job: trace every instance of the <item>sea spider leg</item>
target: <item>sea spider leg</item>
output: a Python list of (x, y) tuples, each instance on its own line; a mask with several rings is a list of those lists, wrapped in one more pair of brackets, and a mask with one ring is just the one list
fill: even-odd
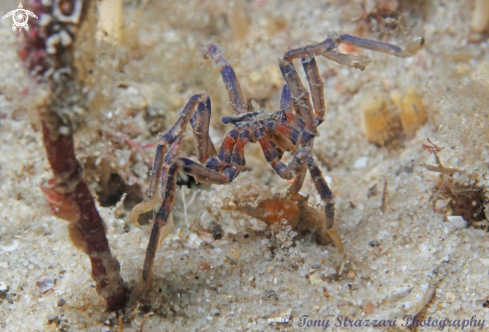
[(160, 142), (157, 148), (155, 159), (153, 164), (148, 193), (150, 200), (151, 201), (138, 203), (132, 210), (129, 219), (136, 225), (138, 225), (137, 220), (140, 214), (147, 212), (152, 210), (157, 201), (157, 196), (156, 194), (161, 177), (163, 166), (163, 158), (165, 158), (165, 154), (168, 146), (170, 146), (177, 138), (181, 136), (184, 131), (197, 104), (202, 101), (204, 94), (198, 94), (191, 97), (185, 106), (177, 122), (166, 132), (159, 138)]
[(331, 228), (334, 226), (335, 206), (333, 199), (333, 194), (327, 183), (322, 175), (322, 173), (314, 159), (309, 153), (305, 158), (306, 163), (308, 168), (311, 175), (312, 180), (319, 194), (324, 206), (325, 212), (325, 222), (324, 226), (325, 230), (330, 236), (334, 242), (336, 247), (340, 253), (344, 253), (344, 249), (340, 236)]
[(286, 83), (282, 88), (281, 98), (280, 103), (280, 110), (282, 110), (289, 113), (293, 113), (294, 105), (294, 104), (290, 90), (289, 86)]
[(304, 160), (305, 150), (302, 146), (297, 150), (289, 164), (287, 165), (280, 161), (277, 153), (268, 139), (264, 137), (257, 140), (260, 144), (266, 160), (272, 167), (277, 174), (282, 178), (287, 180), (291, 180), (296, 176), (297, 172), (301, 170), (304, 166)]
[(404, 58), (414, 56), (417, 52), (424, 44), (424, 37), (418, 37), (409, 42), (404, 49), (395, 45), (390, 44), (372, 40), (349, 35), (343, 34), (337, 37), (340, 42), (356, 47), (389, 54), (398, 57)]
[(225, 84), (229, 97), (231, 106), (233, 110), (236, 115), (240, 115), (247, 112), (246, 107), (245, 101), (236, 74), (224, 55), (222, 53), (218, 46), (212, 44), (203, 49), (204, 54), (211, 58), (218, 66), (223, 80)]
[(306, 58), (302, 59), (302, 63), (309, 85), (311, 92), (312, 100), (317, 121), (317, 126), (324, 121), (325, 108), (324, 89), (323, 91), (324, 84), (320, 77), (318, 68), (314, 57), (310, 58)]
[(309, 131), (316, 134), (317, 121), (316, 120), (313, 112), (313, 108), (310, 100), (310, 96), (309, 91), (305, 89), (293, 64), (290, 62), (279, 60), (279, 66), (283, 76), (287, 84), (290, 89), (292, 96), (294, 100), (294, 105), (297, 110), (299, 116), (304, 120)]
[(196, 147), (198, 160), (202, 163), (205, 163), (208, 159), (210, 157), (216, 156), (216, 150), (209, 136), (209, 129), (211, 113), (211, 103), (210, 98), (211, 97), (207, 96), (205, 102), (199, 104), (190, 121), (193, 131)]
[[(167, 227), (167, 222), (172, 210), (175, 199), (177, 171), (181, 170), (194, 177), (197, 181), (218, 184), (226, 184), (232, 181), (239, 173), (241, 169), (245, 164), (244, 153), (244, 147), (248, 141), (248, 137), (244, 134), (243, 137), (238, 139), (233, 149), (231, 160), (231, 165), (225, 168), (223, 173), (207, 168), (200, 164), (189, 159), (177, 157), (179, 156), (183, 139), (183, 135), (176, 141), (172, 145), (165, 157), (164, 166), (162, 172), (162, 195), (163, 201), (155, 217), (146, 254), (143, 271), (143, 284), (147, 284), (151, 278), (157, 247), (161, 240), (163, 232), (168, 233), (171, 229)], [(242, 131), (240, 135), (247, 132)]]
[(301, 48), (290, 50), (284, 54), (284, 61), (290, 62), (294, 59), (301, 58), (308, 58), (327, 54), (334, 50), (338, 46), (342, 43), (356, 47), (389, 54), (398, 57), (404, 58), (412, 56), (424, 45), (424, 39), (421, 37), (416, 38), (408, 44), (404, 49), (395, 45), (344, 34), (338, 36), (336, 34), (329, 37), (325, 40), (319, 43)]
[(365, 56), (356, 56), (338, 53), (335, 49), (342, 43), (356, 47), (389, 54), (403, 58), (415, 55), (418, 50), (424, 45), (424, 39), (420, 37), (407, 44), (406, 48), (402, 48), (394, 45), (344, 34), (341, 35), (334, 35), (319, 43), (296, 49), (290, 50), (284, 54), (283, 60), (279, 60), (279, 64), (283, 75), (292, 92), (292, 96), (299, 101), (297, 106), (299, 114), (306, 122), (310, 131), (315, 132), (312, 128), (314, 124), (312, 121), (312, 108), (309, 99), (309, 94), (304, 88), (296, 71), (292, 62), (295, 59), (302, 59), (303, 64), (310, 86), (317, 118), (322, 120), (324, 115), (324, 97), (322, 89), (322, 82), (318, 73), (316, 64), (314, 58), (316, 56), (324, 56), (341, 64), (362, 69), (371, 61)]

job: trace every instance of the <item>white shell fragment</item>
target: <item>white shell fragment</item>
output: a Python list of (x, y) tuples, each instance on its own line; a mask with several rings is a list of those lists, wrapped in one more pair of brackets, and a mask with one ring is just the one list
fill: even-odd
[(447, 220), (451, 223), (458, 229), (466, 228), (466, 221), (460, 216), (447, 216)]
[(189, 231), (185, 231), (179, 228), (177, 231), (177, 233), (173, 239), (176, 240), (180, 240), (181, 243), (185, 246), (190, 249), (197, 249), (204, 241), (195, 233)]
[(3, 251), (10, 252), (16, 250), (18, 246), (19, 242), (16, 240), (15, 239), (11, 245), (4, 246), (0, 246), (0, 249)]

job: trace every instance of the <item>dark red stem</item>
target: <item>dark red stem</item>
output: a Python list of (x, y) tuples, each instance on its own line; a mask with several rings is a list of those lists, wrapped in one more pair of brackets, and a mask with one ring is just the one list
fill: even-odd
[[(55, 215), (69, 222), (68, 230), (72, 243), (90, 257), (92, 271), (92, 277), (96, 283), (97, 292), (106, 299), (108, 311), (123, 309), (127, 303), (126, 289), (121, 278), (119, 261), (112, 256), (106, 236), (104, 223), (96, 207), (95, 202), (83, 177), (83, 169), (76, 157), (73, 136), (75, 126), (69, 111), (76, 107), (89, 107), (81, 88), (83, 82), (78, 82), (77, 71), (74, 64), (73, 47), (80, 23), (95, 10), (92, 0), (66, 0), (50, 2), (38, 0), (27, 0), (27, 8), (33, 11), (40, 19), (42, 15), (49, 17), (41, 27), (40, 20), (33, 19), (29, 31), (23, 33), (24, 45), (19, 54), (32, 78), (41, 85), (48, 88), (50, 93), (43, 103), (38, 106), (42, 124), (43, 140), (47, 155), (54, 177), (41, 187)], [(66, 40), (63, 44), (61, 37)]]

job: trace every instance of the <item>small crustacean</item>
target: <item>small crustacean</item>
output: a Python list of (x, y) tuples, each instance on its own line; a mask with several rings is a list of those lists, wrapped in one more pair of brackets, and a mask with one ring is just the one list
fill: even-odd
[[(144, 264), (142, 290), (150, 283), (156, 251), (163, 234), (168, 234), (169, 228), (167, 222), (172, 210), (175, 198), (177, 172), (182, 171), (194, 177), (197, 181), (218, 184), (228, 184), (236, 178), (245, 164), (244, 148), (247, 143), (259, 143), (267, 161), (281, 178), (293, 181), (288, 193), (293, 197), (299, 193), (308, 170), (321, 199), (324, 209), (323, 229), (330, 235), (339, 251), (344, 252), (340, 237), (333, 231), (334, 221), (334, 208), (333, 195), (313, 156), (314, 137), (318, 136), (317, 127), (324, 121), (325, 103), (322, 80), (314, 57), (323, 56), (340, 64), (364, 70), (370, 61), (365, 55), (357, 56), (339, 53), (336, 48), (342, 43), (360, 48), (382, 52), (402, 58), (413, 56), (424, 43), (423, 38), (417, 38), (404, 49), (390, 44), (346, 35), (333, 35), (322, 42), (286, 52), (279, 64), (283, 76), (286, 82), (282, 90), (280, 110), (263, 112), (247, 112), (245, 102), (236, 74), (222, 53), (216, 45), (209, 45), (203, 49), (205, 55), (213, 60), (218, 66), (230, 98), (230, 104), (236, 116), (222, 116), (222, 123), (233, 125), (217, 152), (209, 136), (209, 122), (211, 114), (211, 102), (209, 96), (205, 93), (194, 95), (189, 99), (176, 123), (166, 132), (160, 136), (150, 182), (149, 193), (150, 201), (137, 204), (131, 214), (131, 220), (136, 223), (139, 214), (150, 211), (157, 202), (158, 189), (161, 183), (162, 203), (155, 216)], [(189, 122), (192, 127), (197, 148), (197, 158), (199, 162), (180, 156), (186, 129)], [(293, 59), (301, 59), (309, 85), (311, 94), (303, 85), (293, 64)], [(287, 166), (281, 160), (285, 152), (292, 154), (292, 159)]]

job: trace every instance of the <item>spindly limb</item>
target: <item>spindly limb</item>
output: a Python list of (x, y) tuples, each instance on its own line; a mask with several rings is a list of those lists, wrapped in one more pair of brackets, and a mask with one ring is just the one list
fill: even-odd
[(303, 58), (308, 58), (318, 56), (325, 56), (336, 48), (342, 43), (359, 48), (385, 53), (403, 58), (414, 56), (417, 52), (424, 44), (424, 38), (420, 37), (414, 39), (403, 48), (391, 44), (353, 36), (345, 34), (340, 35), (334, 35), (319, 43), (301, 48), (291, 50), (285, 53), (283, 61), (290, 62), (294, 59)]
[(163, 200), (161, 206), (156, 214), (147, 249), (146, 254), (143, 271), (143, 283), (147, 285), (151, 278), (155, 256), (162, 233), (165, 228), (173, 206), (175, 198), (176, 184), (178, 168), (179, 164), (175, 163), (166, 167), (166, 175), (163, 194), (162, 192)]
[(318, 125), (324, 121), (325, 106), (324, 91), (323, 87), (324, 87), (323, 81), (321, 80), (316, 62), (314, 58), (302, 58), (302, 64), (308, 80), (312, 98), (315, 113)]
[(323, 55), (323, 56), (342, 65), (359, 69), (364, 70), (371, 62), (368, 56), (363, 55), (345, 54), (340, 53), (335, 51), (330, 52)]
[(280, 177), (284, 179), (289, 180), (293, 179), (296, 175), (304, 166), (304, 158), (306, 153), (304, 149), (301, 147), (298, 149), (293, 158), (287, 166), (279, 160), (277, 153), (270, 142), (264, 137), (258, 140), (260, 144), (267, 162), (271, 165), (274, 170)]
[(289, 86), (286, 83), (282, 88), (281, 98), (280, 103), (280, 110), (284, 111), (288, 113), (293, 113), (294, 105), (294, 104), (290, 90)]
[(210, 138), (209, 133), (209, 129), (211, 113), (211, 102), (209, 96), (207, 96), (204, 102), (200, 102), (190, 121), (193, 131), (196, 147), (198, 160), (202, 163), (205, 163), (208, 159), (210, 157), (216, 156), (216, 150)]
[(163, 161), (166, 151), (164, 144), (159, 144), (156, 150), (156, 154), (151, 173), (150, 183), (148, 191), (148, 197), (151, 199), (147, 202), (142, 202), (134, 206), (130, 214), (129, 219), (134, 225), (139, 226), (138, 219), (139, 215), (151, 211), (157, 203), (157, 195), (158, 185), (160, 181), (163, 165)]
[(177, 161), (165, 166), (163, 170), (164, 176), (162, 185), (163, 191), (162, 195), (163, 199), (161, 206), (156, 214), (147, 249), (146, 254), (143, 271), (143, 285), (147, 285), (151, 279), (155, 256), (159, 243), (168, 235), (171, 230), (171, 225), (167, 223), (174, 204), (175, 199), (177, 172), (181, 170), (194, 177), (197, 181), (218, 184), (226, 184), (232, 181), (240, 171), (240, 165), (233, 165), (229, 167), (222, 173), (209, 169), (198, 163), (186, 158), (178, 158)]
[(203, 50), (204, 54), (211, 58), (219, 67), (220, 72), (225, 85), (228, 92), (229, 97), (231, 106), (233, 110), (236, 115), (240, 115), (246, 113), (246, 106), (245, 102), (240, 86), (239, 82), (233, 69), (219, 48), (215, 45), (209, 45)]
[(169, 130), (160, 137), (160, 144), (158, 145), (152, 170), (148, 194), (150, 201), (137, 204), (132, 210), (129, 218), (135, 225), (139, 225), (137, 220), (140, 214), (141, 214), (151, 211), (157, 202), (157, 193), (158, 187), (161, 177), (164, 161), (166, 151), (167, 153), (167, 148), (175, 142), (178, 138), (183, 136), (182, 134), (186, 128), (188, 123), (197, 104), (203, 102), (204, 94), (198, 94), (192, 96), (187, 103), (177, 121)]
[(389, 54), (398, 57), (404, 58), (414, 56), (417, 52), (424, 44), (424, 37), (418, 37), (408, 43), (404, 49), (395, 45), (367, 39), (344, 34), (337, 37), (340, 42), (346, 44), (356, 47)]
[(308, 155), (305, 159), (308, 168), (311, 175), (312, 180), (319, 194), (324, 206), (325, 214), (325, 220), (324, 229), (330, 236), (334, 242), (339, 252), (342, 253), (344, 252), (344, 248), (340, 237), (332, 228), (334, 225), (334, 211), (335, 207), (333, 199), (333, 195), (319, 168), (316, 163), (312, 156)]
[(296, 177), (295, 177), (293, 182), (289, 189), (289, 192), (292, 197), (294, 197), (294, 195), (298, 194), (304, 182), (307, 172), (307, 167), (303, 166), (297, 173)]
[(161, 136), (159, 140), (163, 142), (160, 144), (170, 145), (179, 137), (184, 133), (190, 120), (196, 107), (199, 102), (204, 102), (204, 97), (208, 97), (203, 94), (196, 94), (191, 97), (185, 106), (184, 109), (175, 124), (167, 131)]
[(287, 84), (290, 89), (292, 96), (294, 100), (294, 104), (298, 112), (298, 114), (305, 122), (308, 129), (312, 132), (316, 133), (316, 121), (308, 90), (304, 87), (294, 66), (291, 62), (279, 60), (279, 66), (283, 76)]

